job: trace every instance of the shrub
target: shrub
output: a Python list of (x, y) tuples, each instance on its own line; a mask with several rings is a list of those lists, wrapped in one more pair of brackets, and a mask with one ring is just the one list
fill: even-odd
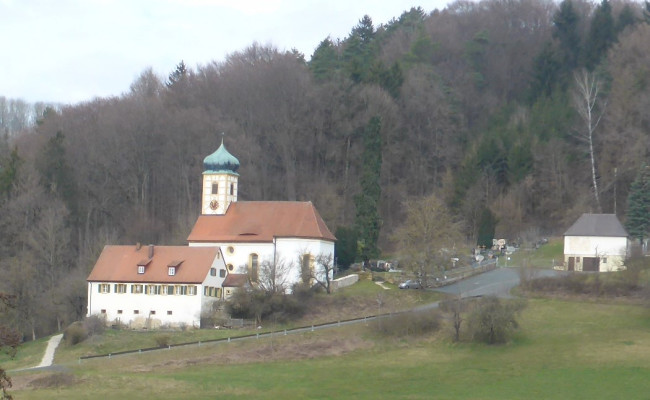
[(105, 319), (96, 314), (86, 317), (83, 322), (83, 326), (87, 332), (88, 336), (99, 335), (103, 334), (105, 330), (106, 326)]
[(168, 334), (159, 334), (154, 337), (154, 339), (158, 347), (166, 347), (170, 345), (171, 341), (171, 336)]
[(398, 337), (402, 337), (412, 335), (422, 335), (437, 332), (440, 328), (440, 313), (436, 310), (428, 310), (424, 311), (414, 311), (401, 313), (382, 318), (378, 318), (374, 325), (378, 333), (385, 336)]
[(521, 301), (504, 301), (494, 296), (489, 296), (478, 301), (474, 309), (469, 316), (468, 323), (469, 331), (473, 340), (479, 342), (490, 344), (504, 343), (508, 341), (513, 331), (518, 328), (518, 324), (516, 320), (516, 316), (525, 306), (525, 302)]
[(226, 304), (226, 310), (233, 318), (255, 319), (258, 324), (264, 319), (272, 318), (277, 322), (285, 322), (291, 319), (297, 318), (303, 315), (307, 306), (307, 296), (303, 291), (299, 296), (280, 293), (270, 293), (259, 290), (250, 290), (248, 291), (237, 291)]
[(82, 323), (77, 321), (73, 323), (66, 328), (64, 332), (64, 340), (68, 345), (73, 346), (84, 341), (88, 337), (88, 333), (86, 329)]

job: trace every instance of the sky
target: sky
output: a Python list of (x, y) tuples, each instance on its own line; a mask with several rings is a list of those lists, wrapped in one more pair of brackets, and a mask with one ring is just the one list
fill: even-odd
[(189, 68), (225, 60), (227, 55), (244, 49), (255, 42), (285, 50), (298, 49), (309, 59), (320, 42), (327, 37), (344, 39), (364, 15), (369, 15), (376, 26), (398, 17), (405, 11), (418, 6), (428, 13), (446, 6), (447, 0), (0, 0), (0, 36), (4, 55), (0, 62), (0, 96), (34, 102), (74, 104), (100, 97), (118, 96), (128, 91), (131, 83), (149, 66), (161, 77), (166, 77), (182, 59)]

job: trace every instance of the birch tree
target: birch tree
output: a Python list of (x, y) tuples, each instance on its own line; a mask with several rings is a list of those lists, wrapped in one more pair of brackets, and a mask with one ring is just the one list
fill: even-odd
[(594, 147), (594, 136), (605, 110), (607, 104), (606, 100), (601, 98), (602, 83), (596, 74), (583, 69), (579, 72), (574, 74), (575, 85), (573, 93), (573, 99), (574, 107), (581, 119), (583, 126), (576, 132), (575, 137), (579, 140), (587, 145), (590, 160), (592, 184), (594, 198), (598, 212), (601, 212), (601, 205), (598, 186), (596, 158)]

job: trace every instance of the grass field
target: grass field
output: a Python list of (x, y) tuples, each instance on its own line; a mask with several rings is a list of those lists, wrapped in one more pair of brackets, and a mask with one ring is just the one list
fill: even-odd
[(91, 397), (106, 399), (141, 398), (174, 399), (181, 398), (204, 399), (224, 398), (289, 399), (300, 398), (315, 399), (338, 398), (373, 399), (383, 398), (440, 399), (648, 399), (650, 387), (650, 312), (641, 306), (588, 303), (538, 299), (530, 301), (520, 319), (521, 329), (510, 344), (494, 347), (465, 343), (451, 343), (447, 331), (425, 338), (390, 339), (376, 337), (371, 324), (249, 342), (166, 350), (152, 354), (127, 356), (69, 364), (70, 372), (56, 374), (14, 373), (16, 388), (12, 393), (19, 399), (40, 399), (51, 398), (84, 399)]
[(548, 269), (563, 262), (563, 238), (560, 237), (556, 238), (550, 238), (548, 243), (534, 250), (521, 249), (511, 255), (509, 263), (512, 266), (524, 266)]

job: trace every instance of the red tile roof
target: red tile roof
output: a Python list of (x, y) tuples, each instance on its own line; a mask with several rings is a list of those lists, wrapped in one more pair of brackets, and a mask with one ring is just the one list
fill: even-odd
[[(219, 247), (158, 246), (154, 246), (153, 257), (149, 260), (149, 246), (143, 246), (138, 250), (136, 246), (120, 246), (106, 245), (103, 250), (87, 280), (97, 282), (187, 283), (202, 283), (209, 272), (215, 258), (221, 256)], [(142, 260), (146, 261), (145, 274), (138, 274), (138, 265), (143, 265)], [(167, 269), (171, 266), (176, 266), (175, 275), (169, 277)]]
[(249, 283), (249, 279), (247, 274), (237, 274), (229, 273), (226, 277), (222, 285), (224, 287), (242, 287)]
[(231, 203), (225, 215), (200, 215), (188, 238), (189, 242), (213, 242), (217, 243), (230, 242), (272, 242), (274, 237), (319, 239), (329, 241), (336, 241), (335, 237), (329, 230), (319, 214), (311, 202), (267, 201), (253, 201), (249, 202), (235, 202)]

